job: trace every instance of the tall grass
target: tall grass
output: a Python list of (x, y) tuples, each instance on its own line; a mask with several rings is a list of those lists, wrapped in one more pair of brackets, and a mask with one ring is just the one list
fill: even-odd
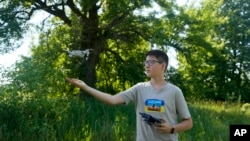
[(180, 133), (180, 140), (189, 141), (229, 141), (229, 132), (230, 124), (249, 124), (250, 122), (250, 115), (245, 112), (241, 112), (241, 106), (243, 106), (239, 103), (224, 102), (204, 101), (194, 101), (189, 103), (190, 112), (191, 112), (193, 120), (193, 127), (191, 130), (184, 133)]
[(135, 136), (135, 128), (134, 109), (130, 106), (126, 107), (122, 106), (114, 107), (103, 104), (98, 101), (91, 99), (89, 101), (83, 102), (77, 99), (53, 99), (47, 100), (43, 99), (37, 100), (30, 100), (23, 102), (21, 102), (16, 99), (9, 99), (8, 101), (4, 100), (1, 100), (0, 105), (0, 141), (28, 141), (32, 140), (41, 141), (98, 141), (103, 140), (107, 141), (126, 140), (132, 140)]
[[(75, 98), (42, 99), (32, 99), (20, 102), (20, 100), (14, 98), (6, 100), (2, 98), (0, 101), (0, 141), (28, 141), (32, 140), (41, 141), (130, 141), (135, 140), (136, 133), (135, 129), (135, 116), (134, 105), (122, 106), (109, 106), (93, 99), (83, 102)], [(229, 140), (229, 124), (250, 124), (250, 115), (240, 110), (241, 105), (236, 103), (205, 101), (199, 101), (191, 102), (190, 100), (189, 105), (190, 110), (193, 119), (194, 125), (192, 129), (186, 132), (180, 133), (179, 139), (185, 141), (225, 141)]]

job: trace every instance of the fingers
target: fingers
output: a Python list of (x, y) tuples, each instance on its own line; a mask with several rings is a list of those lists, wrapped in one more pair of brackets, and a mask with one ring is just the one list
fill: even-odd
[(71, 78), (64, 78), (69, 82), (77, 81), (79, 79)]
[(163, 120), (163, 121), (168, 123), (168, 119), (166, 117), (162, 117), (161, 120)]
[(166, 123), (163, 123), (159, 126), (155, 126), (155, 128), (159, 133), (163, 133), (164, 134), (169, 133), (169, 129), (170, 130), (167, 124), (166, 126)]
[(165, 129), (166, 130), (164, 125), (162, 124), (157, 124), (156, 126), (155, 124), (155, 129), (160, 133), (165, 133)]
[(158, 132), (163, 134), (168, 133), (169, 133), (169, 130), (171, 130), (171, 126), (166, 118), (162, 118), (161, 121), (162, 119), (162, 123), (157, 123), (155, 124), (155, 128)]
[(67, 81), (72, 84), (74, 84), (76, 81), (76, 79), (72, 78), (65, 78), (66, 80)]
[(165, 124), (161, 123), (156, 123), (154, 124), (155, 128), (160, 130), (164, 128), (165, 128)]
[(83, 81), (78, 79), (72, 78), (65, 78), (66, 80), (67, 81), (72, 84), (77, 86), (86, 85)]
[(164, 122), (161, 123), (155, 123), (154, 126), (158, 127), (162, 127), (164, 125), (162, 123)]
[(70, 82), (71, 80), (71, 78), (66, 78), (65, 77), (66, 81)]

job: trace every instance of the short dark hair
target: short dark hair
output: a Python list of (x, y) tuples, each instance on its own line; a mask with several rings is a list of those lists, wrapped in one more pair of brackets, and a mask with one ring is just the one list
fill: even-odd
[(151, 50), (146, 53), (146, 57), (149, 56), (155, 56), (158, 61), (161, 62), (165, 62), (166, 63), (166, 67), (167, 69), (169, 59), (167, 55), (164, 51), (155, 49), (153, 50)]

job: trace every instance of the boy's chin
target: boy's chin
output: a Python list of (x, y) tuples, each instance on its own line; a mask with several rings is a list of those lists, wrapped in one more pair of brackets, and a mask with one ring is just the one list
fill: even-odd
[(152, 76), (149, 72), (148, 74), (145, 70), (144, 74), (148, 77), (151, 78)]
[(152, 75), (147, 73), (146, 76), (150, 78), (151, 76)]

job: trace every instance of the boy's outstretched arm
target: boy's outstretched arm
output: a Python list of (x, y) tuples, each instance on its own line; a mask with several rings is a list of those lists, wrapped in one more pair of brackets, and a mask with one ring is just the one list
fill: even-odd
[(66, 78), (67, 81), (73, 85), (80, 88), (81, 89), (85, 91), (97, 99), (101, 101), (110, 105), (124, 104), (125, 102), (122, 98), (121, 96), (117, 95), (113, 95), (102, 92), (91, 87), (86, 84), (82, 81), (78, 79), (72, 78)]

